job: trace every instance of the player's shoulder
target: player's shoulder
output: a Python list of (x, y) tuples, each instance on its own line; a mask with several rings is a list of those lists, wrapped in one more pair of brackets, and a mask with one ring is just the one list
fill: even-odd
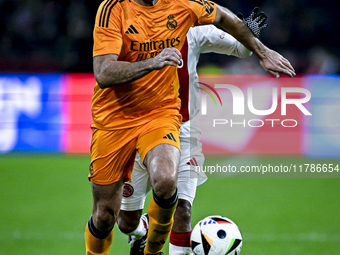
[(211, 14), (215, 11), (216, 7), (216, 5), (214, 1), (208, 0), (178, 0), (187, 3), (187, 5), (194, 9), (199, 8), (204, 8), (206, 12), (210, 15)]
[(102, 17), (107, 16), (111, 16), (109, 15), (113, 13), (111, 12), (117, 11), (117, 9), (121, 10), (123, 5), (130, 1), (128, 0), (105, 0), (103, 1), (102, 1), (98, 9), (97, 15), (99, 15)]
[(119, 19), (120, 14), (125, 10), (124, 6), (130, 0), (106, 0), (102, 1), (97, 11), (96, 24), (99, 27), (109, 28), (110, 20), (113, 16)]
[(203, 6), (205, 2), (205, 0), (178, 0), (176, 1), (191, 3), (195, 3), (199, 5)]
[(204, 1), (198, 0), (172, 0), (172, 2), (178, 6), (178, 5), (191, 9), (196, 9), (193, 7), (200, 7), (200, 8), (204, 5)]
[(102, 1), (99, 7), (99, 10), (105, 12), (110, 12), (110, 10), (117, 8), (121, 8), (122, 5), (126, 3), (123, 2), (127, 2), (130, 0), (106, 0)]

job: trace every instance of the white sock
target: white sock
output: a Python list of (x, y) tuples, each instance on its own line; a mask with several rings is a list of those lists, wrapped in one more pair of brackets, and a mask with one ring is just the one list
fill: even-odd
[(177, 246), (170, 243), (169, 246), (169, 255), (193, 255), (194, 253), (192, 251), (191, 247), (187, 247)]

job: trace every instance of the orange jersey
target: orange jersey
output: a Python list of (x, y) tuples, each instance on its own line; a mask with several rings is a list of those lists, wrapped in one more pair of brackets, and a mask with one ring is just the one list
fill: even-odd
[[(216, 5), (212, 2), (205, 0), (160, 0), (153, 6), (142, 6), (131, 0), (106, 0), (101, 3), (97, 13), (94, 31), (94, 43), (93, 56), (112, 54), (117, 54), (119, 61), (133, 62), (155, 57), (165, 48), (176, 48), (181, 51), (188, 29), (194, 25), (212, 24), (216, 14)], [(111, 130), (126, 128), (137, 126), (164, 115), (179, 115), (180, 101), (178, 97), (179, 84), (177, 74), (177, 67), (167, 66), (160, 70), (155, 70), (141, 78), (131, 82), (105, 89), (101, 89), (96, 85), (92, 101), (93, 127), (100, 129)]]

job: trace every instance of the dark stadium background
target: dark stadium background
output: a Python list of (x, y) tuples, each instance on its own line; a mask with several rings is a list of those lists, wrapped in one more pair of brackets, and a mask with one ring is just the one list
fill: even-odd
[[(91, 59), (92, 47), (92, 35), (93, 25), (97, 8), (101, 1), (95, 0), (74, 1), (12, 0), (0, 0), (0, 57), (0, 72), (92, 72), (92, 63)], [(267, 13), (269, 26), (262, 34), (261, 39), (267, 45), (283, 54), (292, 62), (298, 74), (336, 74), (340, 72), (340, 43), (338, 13), (340, 6), (339, 1), (301, 0), (281, 0), (277, 1), (261, 0), (256, 1), (242, 0), (219, 1), (215, 1), (236, 13), (241, 12), (245, 15), (249, 15), (254, 6), (258, 6)], [(243, 62), (238, 64), (234, 68), (236, 59), (228, 58), (222, 58), (214, 56), (202, 56), (200, 66), (213, 63), (223, 67), (227, 73), (232, 74), (259, 73), (263, 72), (254, 58), (251, 64)]]
[[(300, 178), (211, 178), (198, 189), (192, 213), (194, 225), (205, 216), (218, 214), (229, 217), (237, 223), (241, 230), (244, 240), (242, 255), (254, 255), (273, 254), (277, 255), (326, 254), (339, 254), (340, 246), (340, 185), (339, 178)], [(20, 149), (0, 154), (0, 255), (30, 254), (34, 255), (85, 254), (84, 241), (84, 229), (91, 212), (92, 200), (90, 186), (87, 180), (89, 154), (58, 153), (45, 151), (23, 152)], [(95, 0), (89, 1), (0, 0), (0, 79), (6, 76), (36, 75), (92, 73), (92, 32), (95, 15), (100, 1)], [(336, 75), (340, 73), (339, 1), (295, 0), (260, 0), (256, 1), (240, 0), (217, 1), (236, 13), (241, 11), (245, 16), (257, 5), (267, 14), (269, 26), (262, 34), (262, 42), (286, 56), (292, 63), (299, 75)], [(245, 60), (211, 54), (201, 55), (200, 73), (239, 74), (264, 74), (255, 56)], [(339, 156), (327, 158), (312, 158), (301, 155), (280, 154), (270, 155), (266, 154), (240, 158), (251, 164), (319, 164), (340, 164)], [(128, 239), (115, 228), (111, 254), (129, 254)], [(214, 157), (209, 154), (206, 158), (206, 165), (224, 164), (236, 159), (229, 157)], [(339, 115), (335, 115), (333, 131), (340, 133)], [(75, 147), (82, 133), (73, 130), (70, 134), (75, 140)], [(28, 129), (34, 127), (45, 128), (44, 123), (28, 123)], [(0, 133), (7, 122), (12, 120), (0, 119)], [(0, 98), (0, 114), (6, 110), (3, 106), (4, 101)], [(39, 135), (36, 139), (44, 142), (47, 136)], [(337, 100), (330, 101), (336, 107), (340, 104)], [(51, 124), (52, 131), (60, 126)], [(91, 98), (80, 95), (81, 100)], [(73, 111), (74, 116), (83, 115)], [(26, 115), (19, 120), (27, 120)], [(26, 129), (24, 122), (19, 123)], [(163, 251), (167, 254), (167, 245)], [(0, 84), (1, 89), (6, 85)]]

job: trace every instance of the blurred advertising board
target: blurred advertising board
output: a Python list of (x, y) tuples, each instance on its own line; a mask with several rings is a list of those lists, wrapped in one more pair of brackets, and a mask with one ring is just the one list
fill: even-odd
[(4, 75), (0, 75), (0, 152), (21, 151), (36, 151), (59, 152), (62, 148), (61, 140), (63, 133), (62, 125), (64, 116), (62, 112), (63, 102), (61, 96), (63, 92), (63, 76), (58, 74), (35, 74), (31, 75), (21, 74), (12, 74)]
[[(282, 78), (278, 79), (265, 76), (200, 76), (200, 83), (197, 87), (201, 97), (201, 103), (190, 107), (199, 107), (200, 111), (196, 118), (201, 130), (201, 139), (204, 154), (209, 155), (238, 154), (302, 154), (315, 157), (340, 157), (340, 80), (338, 76), (309, 76), (294, 78)], [(0, 152), (5, 153), (13, 151), (89, 153), (91, 136), (91, 99), (95, 83), (94, 74), (0, 74)]]
[(304, 154), (310, 157), (340, 157), (340, 81), (339, 76), (330, 76), (326, 77), (314, 76), (308, 76), (304, 81), (304, 85), (313, 95), (311, 99), (307, 104), (307, 106), (313, 114), (313, 118), (308, 118), (304, 119), (303, 141), (302, 142)]
[(69, 74), (64, 76), (65, 87), (64, 94), (65, 98), (64, 103), (64, 113), (65, 119), (64, 123), (63, 146), (63, 151), (73, 153), (90, 153), (91, 136), (92, 134), (90, 126), (92, 121), (91, 108), (91, 100), (95, 84), (96, 84), (93, 74)]
[(89, 152), (91, 132), (91, 98), (95, 82), (93, 74), (2, 74), (0, 77), (0, 153), (15, 151), (50, 152), (74, 152), (78, 153)]

